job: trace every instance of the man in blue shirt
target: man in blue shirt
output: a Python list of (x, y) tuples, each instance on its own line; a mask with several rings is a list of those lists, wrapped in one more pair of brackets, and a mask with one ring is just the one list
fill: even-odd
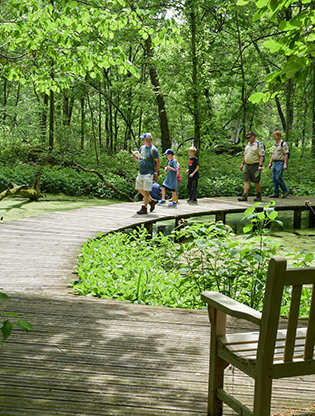
[[(140, 157), (139, 169), (139, 173), (136, 179), (136, 183), (135, 188), (143, 195), (144, 199), (144, 204), (138, 212), (137, 210), (137, 214), (147, 214), (147, 207), (150, 203), (150, 213), (154, 210), (157, 201), (152, 199), (150, 196), (150, 192), (152, 189), (154, 179), (157, 180), (158, 178), (158, 173), (160, 166), (160, 156), (158, 151), (152, 143), (152, 136), (150, 133), (146, 133), (140, 137), (143, 141), (143, 146), (139, 149)], [(136, 159), (138, 158), (134, 156)]]

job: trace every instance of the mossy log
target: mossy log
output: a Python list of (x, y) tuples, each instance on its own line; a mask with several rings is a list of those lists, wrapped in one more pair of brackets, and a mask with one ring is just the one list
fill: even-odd
[(17, 195), (34, 200), (38, 199), (41, 194), (39, 187), (34, 188), (30, 188), (26, 185), (18, 185), (12, 182), (9, 182), (8, 187), (8, 188), (0, 193), (0, 201), (6, 197), (8, 196)]
[(98, 171), (94, 169), (88, 169), (82, 166), (76, 162), (72, 160), (70, 160), (62, 154), (60, 155), (71, 165), (76, 167), (85, 172), (96, 174), (101, 180), (104, 185), (109, 188), (122, 197), (126, 199), (131, 202), (135, 201), (128, 195), (124, 192), (121, 191), (112, 184), (106, 180), (102, 174)]

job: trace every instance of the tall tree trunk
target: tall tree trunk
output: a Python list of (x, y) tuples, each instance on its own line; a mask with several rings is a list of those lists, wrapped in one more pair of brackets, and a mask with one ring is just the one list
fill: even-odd
[(48, 95), (45, 93), (43, 97), (43, 107), (41, 111), (40, 127), (42, 139), (43, 143), (45, 143), (47, 138), (47, 117), (48, 109), (49, 95)]
[(54, 111), (55, 111), (54, 107), (55, 103), (54, 97), (54, 93), (51, 89), (50, 91), (49, 100), (50, 107), (49, 108), (49, 148), (51, 151), (54, 147)]
[(91, 105), (90, 100), (89, 93), (87, 93), (87, 99), (90, 112), (91, 116), (92, 128), (93, 137), (95, 153), (96, 158), (97, 166), (99, 166), (99, 160), (97, 146), (97, 142), (95, 126), (93, 111)]
[(82, 151), (84, 149), (85, 133), (85, 101), (84, 97), (81, 97), (80, 101), (81, 105), (81, 147)]
[(193, 90), (192, 94), (193, 98), (193, 107), (194, 129), (194, 146), (200, 151), (200, 130), (199, 109), (199, 105), (198, 82), (197, 78), (198, 68), (197, 45), (197, 38), (196, 40), (197, 32), (196, 16), (195, 7), (195, 2), (196, 1), (192, 0), (190, 7), (191, 8), (190, 13), (191, 35), (191, 41), (192, 63), (192, 86)]
[(241, 119), (242, 127), (242, 140), (243, 142), (247, 139), (245, 139), (246, 135), (246, 126), (247, 108), (246, 104), (247, 102), (245, 88), (245, 73), (244, 68), (243, 53), (243, 49), (241, 36), (239, 28), (238, 15), (237, 10), (235, 11), (236, 19), (237, 35), (238, 39), (238, 43), (240, 62), (241, 77), (242, 81), (241, 93), (242, 109), (243, 111)]
[(314, 60), (313, 75), (313, 90), (312, 109), (312, 135), (311, 152), (313, 157), (315, 158), (315, 62)]
[(167, 113), (166, 109), (166, 105), (164, 97), (157, 74), (157, 71), (153, 64), (152, 59), (153, 57), (152, 40), (150, 36), (146, 40), (146, 49), (149, 62), (149, 73), (151, 82), (154, 88), (154, 92), (157, 100), (159, 115), (160, 124), (162, 140), (162, 150), (165, 151), (166, 149), (171, 147), (170, 133), (169, 130)]
[(3, 121), (5, 121), (7, 116), (7, 112), (6, 108), (7, 104), (7, 82), (8, 82), (6, 78), (4, 78), (3, 95), (3, 109), (4, 107)]
[(99, 92), (99, 104), (98, 121), (98, 133), (99, 145), (101, 148), (102, 144), (102, 100), (101, 87), (100, 85)]

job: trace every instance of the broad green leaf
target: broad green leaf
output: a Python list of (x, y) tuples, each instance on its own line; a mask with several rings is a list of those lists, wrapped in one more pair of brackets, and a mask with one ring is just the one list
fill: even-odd
[(243, 226), (243, 231), (244, 233), (248, 233), (248, 232), (252, 231), (253, 228), (253, 224), (251, 223), (252, 224), (247, 224), (244, 228)]
[(272, 53), (278, 52), (281, 48), (281, 45), (276, 40), (270, 39), (264, 43), (264, 46), (269, 49)]
[(256, 103), (258, 103), (262, 101), (265, 96), (265, 93), (261, 92), (258, 92), (253, 94), (249, 97), (249, 101), (255, 104)]
[(250, 2), (252, 0), (237, 0), (237, 4), (238, 6), (242, 6)]
[(261, 8), (260, 9), (267, 6), (270, 0), (257, 0), (255, 4), (256, 4), (257, 8)]

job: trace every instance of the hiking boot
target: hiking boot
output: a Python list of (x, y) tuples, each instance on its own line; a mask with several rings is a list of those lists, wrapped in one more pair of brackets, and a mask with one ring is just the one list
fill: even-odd
[(147, 214), (147, 207), (143, 205), (142, 205), (140, 210), (136, 212), (138, 213), (137, 214), (141, 215), (142, 214)]
[(243, 194), (239, 199), (238, 197), (238, 201), (247, 201), (247, 193), (243, 193)]
[(261, 193), (257, 193), (256, 198), (255, 196), (254, 201), (258, 202), (263, 200), (262, 199)]
[(282, 196), (282, 198), (286, 198), (289, 194), (289, 191), (285, 192)]
[(153, 200), (149, 201), (150, 207), (150, 212), (153, 212), (155, 208), (156, 203), (157, 205), (157, 200), (151, 199)]
[(275, 194), (271, 194), (270, 196), (269, 194), (269, 198), (279, 198), (279, 195)]

